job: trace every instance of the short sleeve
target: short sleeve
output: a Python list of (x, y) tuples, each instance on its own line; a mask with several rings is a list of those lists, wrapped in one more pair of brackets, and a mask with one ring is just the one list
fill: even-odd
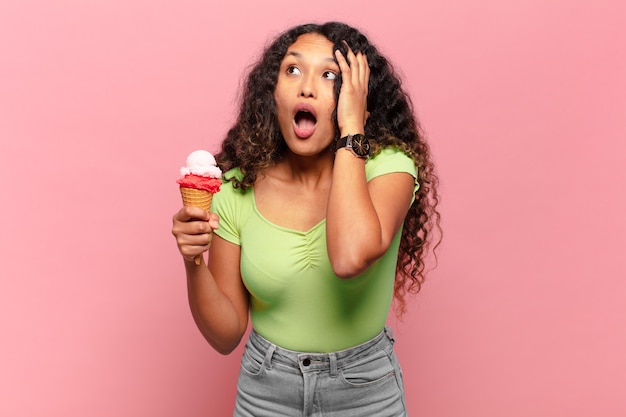
[(415, 184), (414, 191), (416, 192), (419, 188), (419, 184), (417, 180), (417, 168), (414, 161), (406, 154), (400, 150), (393, 148), (386, 148), (367, 161), (366, 166), (366, 178), (368, 182), (376, 177), (390, 173), (403, 172), (410, 174), (414, 178)]
[[(241, 239), (241, 226), (246, 216), (246, 212), (251, 209), (251, 202), (247, 202), (252, 198), (252, 189), (244, 191), (234, 188), (233, 183), (224, 179), (223, 183), (219, 192), (214, 194), (211, 209), (211, 211), (219, 215), (219, 227), (213, 233), (228, 241), (235, 244), (240, 245)], [(237, 170), (231, 170), (224, 175), (224, 178), (230, 178), (238, 174)]]

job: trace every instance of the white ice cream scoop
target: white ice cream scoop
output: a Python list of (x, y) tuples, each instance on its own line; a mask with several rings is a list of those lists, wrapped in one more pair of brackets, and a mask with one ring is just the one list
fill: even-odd
[(221, 169), (216, 166), (216, 161), (213, 155), (209, 152), (205, 150), (196, 150), (189, 154), (186, 160), (186, 165), (180, 169), (180, 174), (184, 176), (190, 174), (214, 178), (220, 178), (222, 174)]

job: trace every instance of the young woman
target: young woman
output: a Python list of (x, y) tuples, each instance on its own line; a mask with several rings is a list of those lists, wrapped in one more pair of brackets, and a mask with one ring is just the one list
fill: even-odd
[[(424, 277), (424, 260), (433, 229), (438, 228), (436, 178), (428, 147), (422, 136), (410, 102), (390, 64), (358, 29), (333, 21), (324, 25), (309, 24), (292, 28), (275, 39), (252, 70), (244, 87), (237, 121), (229, 131), (216, 158), (225, 173), (222, 190), (214, 196), (211, 213), (185, 206), (173, 218), (173, 231), (185, 263), (191, 311), (201, 333), (216, 350), (227, 355), (239, 344), (251, 316), (252, 328), (242, 360), (234, 416), (405, 416), (406, 408), (401, 371), (393, 350), (393, 336), (385, 324), (394, 294), (402, 313), (407, 292), (418, 292)], [(208, 264), (195, 265), (193, 257), (209, 250)]]

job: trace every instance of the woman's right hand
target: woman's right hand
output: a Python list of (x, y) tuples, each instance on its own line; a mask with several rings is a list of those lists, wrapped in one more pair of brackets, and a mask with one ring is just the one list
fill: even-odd
[(172, 234), (175, 236), (179, 251), (185, 260), (193, 263), (196, 256), (208, 251), (213, 237), (213, 231), (219, 227), (219, 216), (214, 213), (209, 213), (202, 209), (195, 207), (191, 207), (183, 206), (173, 217), (173, 221)]

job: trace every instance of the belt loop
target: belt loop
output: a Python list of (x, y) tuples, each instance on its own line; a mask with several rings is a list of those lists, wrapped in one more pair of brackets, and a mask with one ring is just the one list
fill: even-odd
[(275, 344), (270, 343), (270, 345), (268, 349), (267, 350), (264, 361), (267, 370), (271, 370), (272, 368), (272, 358), (276, 348)]
[(338, 375), (337, 360), (336, 354), (334, 353), (329, 353), (330, 365), (330, 377), (335, 379)]
[(384, 330), (387, 336), (393, 345), (395, 342), (395, 338), (392, 330), (389, 326), (385, 326), (385, 328)]

